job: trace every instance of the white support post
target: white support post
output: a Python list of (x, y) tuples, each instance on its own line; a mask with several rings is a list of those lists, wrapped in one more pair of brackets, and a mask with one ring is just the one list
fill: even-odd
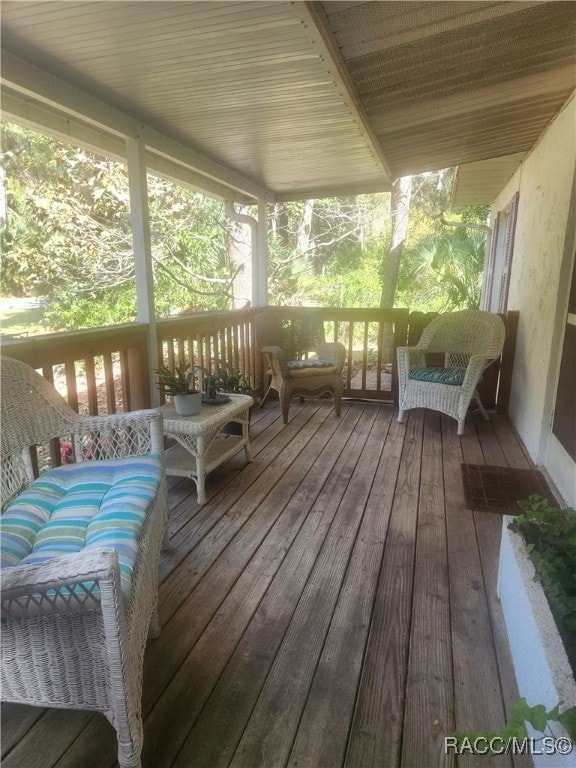
[(151, 243), (148, 204), (145, 147), (141, 132), (136, 138), (126, 138), (126, 147), (130, 200), (130, 213), (134, 253), (138, 322), (148, 324), (148, 353), (150, 368), (150, 387), (152, 406), (160, 405), (158, 392), (155, 385), (155, 376), (153, 371), (157, 366), (157, 340)]
[(257, 262), (253, 271), (253, 306), (266, 306), (268, 299), (268, 242), (267, 201), (263, 198), (258, 198), (258, 233)]

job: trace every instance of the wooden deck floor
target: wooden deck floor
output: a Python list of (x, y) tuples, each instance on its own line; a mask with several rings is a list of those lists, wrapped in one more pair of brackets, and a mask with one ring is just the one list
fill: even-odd
[[(460, 461), (528, 467), (529, 463), (506, 417), (470, 421), (466, 437), (457, 438), (455, 421), (431, 412), (412, 411), (405, 425), (398, 425), (391, 407), (369, 403), (345, 403), (339, 419), (327, 400), (292, 405), (289, 424), (284, 426), (274, 403), (255, 413), (251, 432), (254, 461), (245, 466), (242, 453), (208, 478), (208, 504), (198, 507), (190, 480), (171, 482), (170, 546), (162, 556), (160, 596), (161, 635), (147, 649), (143, 698), (145, 721), (144, 768), (293, 766), (366, 768), (512, 765), (509, 757), (459, 758), (444, 753), (444, 736), (459, 730), (499, 727), (516, 693), (495, 591), (501, 517), (492, 513), (475, 513), (465, 510)], [(3, 768), (115, 766), (115, 733), (102, 715), (12, 706), (3, 706)]]

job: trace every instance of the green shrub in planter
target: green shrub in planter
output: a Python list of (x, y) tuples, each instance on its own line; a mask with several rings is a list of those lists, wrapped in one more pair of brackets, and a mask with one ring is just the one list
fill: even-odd
[(215, 373), (215, 384), (217, 391), (223, 393), (244, 394), (251, 395), (253, 391), (248, 377), (238, 369), (229, 366), (222, 361), (218, 361), (218, 366)]
[(537, 496), (531, 496), (528, 500), (519, 502), (523, 514), (516, 516), (510, 525), (511, 529), (521, 533), (526, 543), (529, 557), (533, 564), (538, 578), (546, 595), (565, 647), (571, 665), (576, 675), (576, 510), (569, 508), (561, 510), (552, 506), (549, 501)]

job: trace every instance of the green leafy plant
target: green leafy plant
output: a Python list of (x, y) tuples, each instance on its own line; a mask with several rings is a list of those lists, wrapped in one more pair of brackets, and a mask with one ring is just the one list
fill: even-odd
[(495, 731), (488, 731), (457, 733), (456, 738), (459, 744), (472, 743), (479, 739), (483, 739), (488, 744), (494, 743), (501, 744), (502, 740), (515, 739), (520, 740), (527, 736), (526, 721), (538, 732), (544, 733), (550, 722), (558, 722), (564, 727), (570, 739), (576, 742), (576, 706), (560, 712), (561, 702), (550, 710), (541, 704), (529, 706), (526, 699), (522, 697), (517, 700), (513, 706), (511, 717), (503, 728)]
[(182, 366), (174, 366), (174, 369), (164, 365), (160, 365), (155, 371), (158, 376), (158, 388), (164, 395), (173, 396), (181, 394), (186, 394), (194, 392), (198, 392), (194, 385), (197, 379), (197, 371), (196, 367)]
[(576, 668), (576, 510), (569, 508), (560, 510), (551, 505), (549, 501), (537, 496), (531, 496), (528, 500), (519, 502), (523, 514), (516, 516), (509, 527), (522, 535), (526, 543), (528, 555), (535, 568), (536, 576), (546, 595), (565, 647), (572, 669)]
[(220, 392), (251, 395), (253, 391), (249, 377), (244, 374), (240, 369), (228, 366), (224, 361), (218, 361), (218, 365), (214, 375), (215, 379), (214, 383), (217, 391)]

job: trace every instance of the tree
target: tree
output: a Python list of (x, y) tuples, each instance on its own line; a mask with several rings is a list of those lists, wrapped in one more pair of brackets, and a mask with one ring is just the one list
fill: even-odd
[(464, 308), (474, 309), (479, 307), (487, 236), (487, 232), (477, 228), (473, 223), (471, 227), (459, 227), (451, 229), (445, 225), (440, 234), (429, 239), (421, 245), (421, 256), (423, 261), (428, 263), (432, 271), (436, 276), (436, 282), (444, 297), (443, 311), (451, 311)]
[[(126, 166), (13, 124), (5, 124), (2, 129), (3, 157), (6, 162), (6, 220), (2, 229), (3, 265), (0, 290), (6, 295), (25, 295), (51, 298), (44, 316), (50, 330), (69, 329), (130, 321), (136, 318), (134, 264)], [(149, 200), (157, 310), (162, 315), (198, 309), (230, 308), (232, 299), (232, 277), (228, 252), (228, 231), (223, 204), (149, 173)]]
[[(482, 244), (444, 227), (440, 216), (448, 209), (452, 171), (448, 170), (395, 180), (392, 197), (382, 194), (279, 203), (269, 210), (269, 295), (271, 303), (393, 307), (403, 304), (413, 309), (438, 309), (462, 304), (465, 292), (476, 299)], [(136, 317), (134, 266), (126, 166), (10, 123), (2, 127), (2, 164), (6, 169), (6, 215), (2, 231), (3, 265), (0, 288), (4, 294), (47, 297), (51, 300), (45, 314), (51, 331), (131, 321)], [(251, 299), (251, 234), (247, 224), (228, 220), (223, 203), (149, 173), (148, 180), (153, 268), (158, 316), (243, 306)], [(240, 206), (236, 212), (251, 215), (249, 206)]]
[(389, 249), (383, 251), (381, 272), (382, 280), (382, 286), (380, 302), (380, 307), (384, 309), (390, 309), (394, 306), (394, 302), (401, 260), (407, 231), (412, 191), (412, 175), (395, 179), (392, 186), (391, 201), (391, 240)]
[[(386, 229), (383, 194), (341, 198), (330, 198), (277, 204), (271, 212), (269, 230), (269, 289), (270, 301), (278, 303), (307, 303), (330, 304), (340, 306), (357, 304), (374, 306), (375, 297), (371, 286), (377, 281), (377, 266), (372, 265), (367, 276), (365, 268), (369, 252), (374, 252), (374, 244)], [(364, 286), (368, 277), (370, 288), (362, 292), (358, 285), (360, 272)]]

